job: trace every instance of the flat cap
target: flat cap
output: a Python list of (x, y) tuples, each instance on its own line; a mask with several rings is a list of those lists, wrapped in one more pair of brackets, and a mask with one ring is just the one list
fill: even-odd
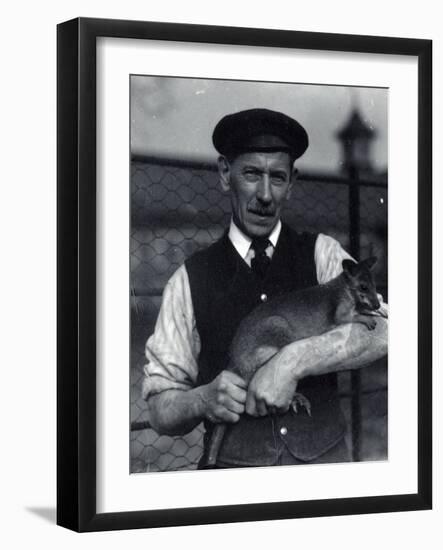
[(306, 130), (294, 119), (282, 113), (267, 109), (255, 108), (224, 116), (217, 124), (212, 137), (214, 146), (219, 153), (226, 156), (234, 156), (245, 152), (260, 151), (268, 152), (281, 151), (287, 151), (294, 160), (302, 156), (308, 146), (308, 136)]

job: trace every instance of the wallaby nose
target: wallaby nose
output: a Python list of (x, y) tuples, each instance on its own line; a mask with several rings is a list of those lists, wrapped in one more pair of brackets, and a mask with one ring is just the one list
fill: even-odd
[(380, 308), (380, 304), (381, 305), (379, 300), (378, 297), (374, 297), (376, 298), (372, 300), (372, 305), (374, 310), (376, 310)]

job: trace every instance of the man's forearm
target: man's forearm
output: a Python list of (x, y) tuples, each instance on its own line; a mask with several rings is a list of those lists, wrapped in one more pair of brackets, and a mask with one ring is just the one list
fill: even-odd
[(186, 391), (180, 390), (167, 390), (159, 394), (150, 396), (147, 401), (149, 420), (152, 426), (159, 434), (172, 435), (181, 435), (189, 432), (203, 420), (204, 414), (204, 406), (200, 394), (200, 388), (195, 388)]
[(297, 380), (313, 375), (320, 375), (345, 370), (361, 368), (387, 355), (388, 333), (388, 324), (385, 318), (377, 317), (377, 324), (374, 330), (368, 330), (363, 324), (353, 323), (340, 326), (322, 335), (313, 337), (290, 344), (281, 350), (279, 361), (282, 367), (289, 369), (291, 373)]
[(161, 434), (180, 435), (187, 433), (203, 420), (206, 419), (214, 423), (221, 422), (237, 422), (244, 411), (247, 384), (242, 378), (233, 372), (225, 370), (219, 373), (210, 383), (186, 390), (169, 389), (148, 398), (148, 411), (151, 424), (154, 429)]

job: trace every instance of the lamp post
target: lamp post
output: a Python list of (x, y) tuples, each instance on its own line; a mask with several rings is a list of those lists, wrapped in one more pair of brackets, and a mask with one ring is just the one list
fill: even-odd
[(345, 125), (337, 134), (338, 139), (342, 142), (342, 150), (343, 168), (347, 173), (357, 171), (359, 175), (372, 175), (374, 171), (371, 160), (371, 144), (373, 139), (376, 135), (376, 131), (364, 122), (358, 110), (354, 109)]
[[(342, 162), (343, 168), (349, 179), (348, 191), (350, 253), (356, 260), (360, 260), (360, 192), (359, 181), (362, 176), (374, 174), (371, 159), (371, 143), (376, 133), (374, 129), (365, 124), (358, 111), (354, 109), (351, 113), (349, 120), (341, 130), (336, 134), (342, 145)], [(351, 420), (352, 442), (352, 457), (354, 461), (361, 461), (361, 431), (362, 427), (361, 408), (361, 375), (360, 370), (351, 371)]]

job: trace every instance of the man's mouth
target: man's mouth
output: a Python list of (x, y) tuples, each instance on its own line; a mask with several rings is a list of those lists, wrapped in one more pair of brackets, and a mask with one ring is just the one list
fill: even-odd
[(275, 211), (252, 209), (248, 211), (254, 215), (261, 217), (274, 217), (275, 215)]

